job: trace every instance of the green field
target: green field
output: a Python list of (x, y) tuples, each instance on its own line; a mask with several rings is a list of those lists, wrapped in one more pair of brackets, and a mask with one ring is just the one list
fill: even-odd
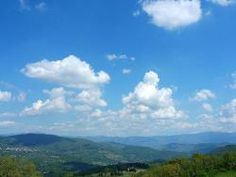
[(220, 173), (215, 176), (216, 177), (236, 177), (236, 171), (230, 171), (228, 172)]

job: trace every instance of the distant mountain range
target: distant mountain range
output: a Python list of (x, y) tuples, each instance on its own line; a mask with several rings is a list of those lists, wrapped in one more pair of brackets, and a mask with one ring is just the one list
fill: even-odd
[(62, 170), (69, 170), (73, 169), (79, 171), (87, 170), (95, 167), (119, 163), (135, 163), (133, 162), (147, 163), (153, 161), (161, 161), (170, 159), (179, 156), (184, 156), (199, 152), (202, 153), (217, 152), (222, 150), (228, 144), (227, 149), (234, 147), (232, 145), (236, 144), (236, 133), (202, 133), (198, 134), (169, 136), (141, 137), (128, 137), (124, 138), (118, 137), (92, 137), (74, 138), (62, 137), (53, 135), (39, 134), (25, 134), (10, 136), (0, 136), (0, 155), (7, 155), (19, 157), (24, 157), (33, 160), (42, 172), (48, 176), (52, 177), (50, 170), (54, 169), (54, 177)]
[(105, 137), (101, 136), (93, 137), (86, 137), (86, 138), (96, 142), (113, 142), (128, 145), (147, 147), (153, 148), (153, 149), (173, 151), (191, 153), (200, 152), (207, 153), (216, 148), (229, 144), (236, 144), (236, 133), (232, 133), (210, 132), (204, 132), (206, 133), (190, 134), (179, 135), (169, 136), (163, 136), (141, 137)]
[(141, 162), (143, 163), (158, 160), (166, 160), (178, 156), (183, 155), (182, 153), (163, 150), (158, 150), (147, 147), (142, 147), (129, 145), (125, 145), (117, 143), (99, 142), (93, 142), (93, 141), (80, 138), (69, 138), (52, 135), (38, 134), (25, 134), (21, 135), (9, 136), (4, 136), (0, 137), (0, 155), (7, 155), (19, 157), (24, 157), (33, 160), (42, 171), (49, 172), (52, 166), (56, 168), (55, 171), (59, 171), (63, 168), (73, 169), (75, 168), (80, 171), (82, 170), (86, 170), (95, 166), (108, 165), (112, 164), (121, 163)]
[(217, 148), (210, 153), (211, 154), (220, 154), (228, 152), (236, 152), (236, 145), (228, 145), (223, 147)]
[(179, 153), (168, 151), (164, 151), (157, 150), (147, 147), (143, 147), (128, 145), (124, 145), (119, 143), (101, 142), (94, 142), (90, 140), (79, 138), (69, 138), (52, 135), (38, 134), (24, 134), (20, 135), (10, 136), (0, 138), (0, 147), (3, 149), (7, 147), (11, 149), (15, 147), (15, 148), (30, 149), (35, 152), (48, 152), (56, 156), (60, 156), (62, 155), (72, 159), (76, 159), (83, 162), (97, 164), (108, 164), (122, 162), (129, 162), (148, 161), (160, 159), (167, 159), (177, 155)]

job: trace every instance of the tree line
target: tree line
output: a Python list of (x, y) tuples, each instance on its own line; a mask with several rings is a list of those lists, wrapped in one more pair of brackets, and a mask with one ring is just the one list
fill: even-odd
[(134, 177), (214, 177), (217, 173), (221, 172), (230, 171), (236, 171), (236, 152), (226, 152), (222, 154), (212, 155), (195, 154), (190, 158), (181, 158), (169, 161), (160, 165), (153, 165), (148, 169), (145, 171), (135, 174)]

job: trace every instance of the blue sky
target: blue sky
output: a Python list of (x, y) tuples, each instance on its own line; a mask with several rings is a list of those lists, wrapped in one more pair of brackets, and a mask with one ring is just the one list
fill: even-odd
[(236, 5), (234, 0), (176, 0), (156, 0), (152, 1), (146, 0), (139, 1), (135, 0), (123, 1), (108, 0), (96, 1), (88, 0), (84, 1), (70, 0), (72, 1), (13, 0), (0, 2), (0, 128), (0, 134), (10, 134), (30, 132), (40, 132), (74, 136), (89, 135), (127, 136), (134, 135), (146, 136), (151, 135), (163, 135), (211, 131), (236, 131), (236, 55), (235, 48), (236, 32)]

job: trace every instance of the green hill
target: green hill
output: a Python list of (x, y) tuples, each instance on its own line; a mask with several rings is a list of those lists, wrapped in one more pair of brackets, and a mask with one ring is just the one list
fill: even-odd
[(127, 145), (123, 145), (115, 143), (102, 143), (94, 142), (89, 140), (78, 138), (69, 138), (56, 136), (52, 135), (36, 134), (23, 134), (25, 135), (20, 135), (4, 137), (1, 137), (0, 140), (1, 155), (7, 155), (19, 157), (25, 157), (34, 161), (39, 168), (46, 174), (53, 170), (58, 172), (66, 170), (72, 168), (71, 164), (77, 164), (78, 171), (86, 170), (95, 166), (100, 166), (114, 164), (122, 162), (124, 163), (131, 162), (147, 162), (157, 160), (163, 160), (173, 158), (182, 154), (174, 152), (168, 151), (161, 151), (146, 147), (140, 147)]
[(228, 145), (221, 147), (217, 148), (210, 153), (212, 154), (220, 154), (228, 152), (236, 152), (236, 145)]
[(226, 149), (230, 149), (227, 146), (224, 151), (221, 151), (220, 153), (208, 155), (196, 154), (194, 155), (190, 158), (182, 158), (174, 160), (169, 161), (161, 164), (153, 165), (149, 168), (146, 170), (136, 174), (133, 175), (136, 177), (235, 177), (236, 171), (236, 151), (232, 149), (228, 151)]

